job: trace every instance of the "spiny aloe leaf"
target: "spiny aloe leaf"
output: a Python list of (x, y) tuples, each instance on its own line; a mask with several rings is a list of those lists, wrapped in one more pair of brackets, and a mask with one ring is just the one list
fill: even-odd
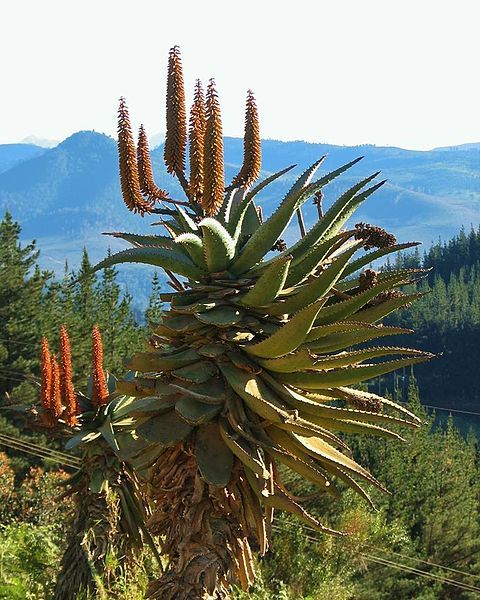
[(241, 249), (242, 245), (246, 243), (251, 236), (255, 233), (262, 224), (258, 210), (253, 201), (248, 207), (245, 213), (243, 220), (239, 238), (238, 240), (234, 239), (237, 245), (237, 252)]
[(302, 255), (302, 257), (293, 261), (285, 284), (286, 288), (296, 285), (302, 281), (316, 269), (322, 261), (324, 261), (331, 252), (339, 247), (339, 245), (347, 239), (351, 234), (350, 232), (343, 232), (322, 243), (316, 245)]
[(216, 405), (223, 404), (226, 398), (226, 389), (224, 383), (218, 378), (212, 378), (206, 382), (199, 384), (195, 384), (188, 387), (180, 384), (181, 383), (170, 384), (172, 388), (185, 396), (188, 396), (202, 403)]
[(107, 442), (114, 452), (118, 452), (119, 448), (112, 425), (111, 418), (109, 414), (105, 419), (103, 423), (98, 427), (98, 430), (102, 435), (106, 442)]
[(227, 347), (225, 344), (213, 343), (211, 344), (207, 344), (197, 349), (198, 353), (202, 356), (210, 358), (215, 358), (225, 353), (227, 349)]
[(290, 442), (292, 434), (276, 427), (272, 426), (266, 428), (266, 432), (274, 444), (265, 447), (266, 452), (271, 455), (274, 459), (280, 462), (323, 490), (328, 490), (332, 485), (318, 464), (301, 451)]
[(180, 235), (175, 238), (175, 244), (185, 250), (196, 265), (202, 269), (206, 269), (206, 265), (204, 257), (203, 241), (196, 235), (192, 233), (186, 233)]
[(254, 475), (246, 471), (247, 478), (254, 492), (264, 504), (277, 509), (289, 512), (311, 527), (320, 532), (335, 535), (346, 535), (341, 532), (329, 528), (322, 525), (316, 518), (311, 515), (286, 492), (280, 489), (278, 485), (274, 484), (274, 493), (267, 496), (262, 495)]
[(175, 409), (181, 417), (191, 424), (197, 426), (208, 422), (219, 413), (223, 406), (203, 403), (191, 397), (184, 397), (176, 402)]
[(331, 431), (336, 431), (344, 433), (361, 434), (372, 436), (394, 439), (405, 442), (405, 439), (397, 433), (383, 427), (371, 423), (360, 421), (356, 421), (332, 418), (312, 417), (317, 425), (325, 428)]
[(215, 219), (210, 217), (202, 220), (199, 225), (203, 234), (203, 241), (205, 260), (209, 272), (214, 273), (224, 271), (228, 266), (235, 254), (235, 243), (226, 229)]
[(148, 474), (146, 471), (149, 468), (157, 461), (159, 457), (162, 453), (164, 447), (156, 443), (151, 445), (139, 455), (129, 459), (129, 462), (140, 476), (146, 478), (147, 480)]
[(283, 423), (276, 423), (276, 426), (287, 431), (299, 434), (308, 437), (313, 436), (320, 437), (344, 449), (348, 452), (350, 452), (350, 450), (346, 443), (340, 438), (331, 432), (305, 419), (297, 417)]
[(180, 225), (182, 229), (182, 233), (195, 233), (198, 229), (197, 225), (190, 216), (185, 212), (181, 206), (176, 205), (176, 213), (177, 211), (176, 219)]
[(341, 276), (351, 257), (361, 244), (360, 241), (351, 248), (335, 259), (331, 265), (310, 282), (300, 289), (298, 293), (289, 297), (285, 301), (281, 301), (269, 307), (269, 313), (276, 315), (287, 313), (290, 314), (294, 313), (315, 301), (328, 293)]
[(215, 365), (209, 361), (201, 361), (175, 370), (171, 372), (174, 377), (183, 381), (186, 381), (194, 383), (203, 383), (207, 381), (217, 373)]
[(348, 400), (354, 399), (355, 400), (361, 400), (369, 402), (377, 402), (388, 407), (400, 412), (419, 424), (421, 424), (421, 419), (402, 405), (394, 402), (390, 399), (379, 396), (373, 393), (355, 389), (351, 389), (346, 387), (341, 387), (339, 388), (334, 388), (333, 391), (340, 398)]
[(257, 307), (265, 305), (274, 301), (278, 294), (283, 288), (289, 271), (289, 267), (292, 260), (290, 256), (285, 256), (273, 262), (268, 269), (266, 269), (249, 292), (240, 300), (241, 304), (251, 307)]
[(172, 307), (172, 312), (183, 314), (193, 315), (207, 311), (215, 308), (222, 305), (222, 302), (218, 302), (213, 300), (207, 302), (206, 300), (186, 305)]
[(169, 330), (173, 332), (192, 332), (201, 329), (202, 325), (193, 315), (185, 314), (187, 315), (176, 315), (172, 316), (168, 315), (164, 320), (161, 326), (156, 328), (156, 333), (161, 335), (163, 329), (166, 331), (168, 337)]
[(197, 319), (203, 323), (219, 327), (226, 327), (237, 324), (243, 318), (243, 311), (231, 306), (221, 306), (212, 310), (202, 313), (197, 314)]
[(376, 172), (353, 186), (343, 194), (336, 201), (322, 218), (292, 249), (295, 257), (301, 255), (312, 243), (316, 243), (334, 236), (353, 213), (370, 195), (386, 182), (381, 182), (358, 195), (356, 195), (360, 190), (377, 176), (380, 172)]
[(177, 353), (165, 355), (162, 351), (148, 352), (137, 352), (132, 358), (125, 362), (125, 366), (129, 369), (144, 372), (153, 372), (168, 371), (188, 365), (197, 361), (201, 358), (194, 349), (188, 349)]
[(266, 468), (265, 464), (260, 461), (257, 451), (249, 445), (247, 441), (241, 438), (238, 433), (235, 433), (231, 428), (225, 419), (221, 419), (219, 425), (220, 433), (224, 442), (232, 452), (243, 464), (243, 465), (267, 481), (270, 477), (270, 473)]
[(153, 225), (162, 225), (167, 231), (172, 238), (176, 238), (180, 234), (184, 233), (184, 231), (178, 222), (174, 219), (167, 220), (162, 220), (158, 222), (150, 224)]
[(421, 242), (410, 242), (408, 243), (398, 244), (385, 248), (381, 248), (371, 252), (366, 253), (365, 255), (354, 261), (348, 266), (343, 275), (347, 277), (365, 266), (370, 264), (377, 259), (399, 251), (413, 247), (418, 246)]
[(329, 324), (313, 327), (306, 337), (306, 343), (337, 333), (341, 333), (353, 331), (357, 331), (374, 329), (376, 326), (361, 322), (353, 321), (340, 321)]
[(347, 368), (329, 371), (324, 373), (297, 373), (279, 374), (278, 376), (281, 381), (303, 389), (311, 390), (350, 385), (388, 373), (400, 368), (414, 364), (431, 360), (435, 356), (426, 353), (422, 356), (412, 357), (394, 360), (372, 365), (365, 365), (353, 368)]
[(423, 297), (430, 292), (424, 293), (414, 293), (388, 299), (377, 305), (370, 307), (359, 312), (355, 316), (355, 318), (366, 323), (374, 323), (383, 318), (392, 312), (400, 308), (409, 304), (414, 301)]
[(147, 448), (148, 442), (143, 439), (138, 437), (135, 432), (125, 432), (123, 433), (118, 433), (116, 436), (119, 447), (119, 449), (116, 454), (120, 460), (125, 461), (132, 457), (141, 453)]
[(175, 248), (175, 241), (169, 237), (158, 235), (141, 235), (132, 233), (116, 232), (106, 232), (102, 235), (107, 235), (122, 239), (138, 247), (159, 247), (171, 249)]
[(227, 228), (229, 232), (236, 241), (239, 237), (242, 228), (243, 220), (247, 209), (254, 198), (262, 189), (295, 167), (297, 165), (291, 165), (286, 168), (268, 177), (253, 188), (246, 194), (238, 205), (234, 207), (231, 212), (231, 216), (228, 220)]
[(303, 349), (279, 358), (267, 359), (258, 359), (258, 364), (268, 370), (276, 372), (295, 372), (298, 370), (303, 370), (313, 368), (317, 359), (308, 350)]
[(316, 318), (325, 302), (325, 297), (303, 309), (297, 313), (284, 325), (274, 334), (262, 341), (255, 344), (245, 346), (244, 349), (248, 354), (262, 358), (275, 358), (290, 353), (300, 346), (309, 332)]
[(262, 381), (255, 376), (226, 363), (221, 363), (219, 367), (226, 380), (240, 398), (242, 398), (250, 409), (263, 418), (273, 422), (281, 422), (289, 418), (284, 406), (277, 399)]
[(99, 431), (85, 431), (74, 435), (66, 442), (65, 447), (66, 450), (70, 450), (80, 445), (88, 443), (96, 439), (102, 435)]
[(370, 288), (353, 296), (348, 299), (340, 301), (325, 307), (323, 309), (316, 320), (315, 325), (324, 325), (345, 319), (362, 321), (357, 311), (379, 294), (392, 289), (400, 285), (404, 285), (410, 282), (403, 274), (399, 275), (394, 273), (387, 279), (374, 285)]
[(137, 431), (138, 435), (150, 442), (157, 444), (163, 447), (171, 446), (184, 439), (189, 435), (193, 427), (177, 414), (174, 409), (164, 414), (152, 417), (138, 426)]
[(166, 297), (165, 302), (170, 300), (172, 308), (178, 308), (183, 306), (192, 305), (201, 301), (206, 301), (207, 297), (205, 293), (196, 291), (187, 290), (181, 293), (174, 293), (169, 300)]
[(195, 440), (195, 458), (203, 478), (211, 485), (225, 487), (230, 481), (234, 460), (233, 452), (223, 442), (217, 422), (209, 424), (199, 428)]
[(393, 327), (382, 326), (380, 327), (375, 326), (359, 331), (350, 331), (323, 337), (318, 340), (311, 342), (307, 342), (306, 346), (310, 351), (318, 353), (332, 352), (382, 337), (389, 336), (412, 333), (412, 330)]
[[(124, 407), (114, 415), (115, 419), (117, 420), (130, 415), (142, 415), (150, 413), (163, 413), (168, 411), (173, 408), (177, 399), (177, 397), (173, 395), (176, 391), (172, 386), (172, 395), (166, 396), (154, 396), (137, 398), (131, 403)], [(114, 420), (114, 425), (116, 424)]]
[(198, 280), (205, 276), (205, 272), (203, 271), (184, 255), (173, 251), (162, 248), (133, 248), (112, 255), (103, 260), (92, 268), (92, 273), (102, 269), (110, 267), (116, 264), (131, 263), (143, 263), (169, 270), (191, 279)]
[(376, 485), (382, 489), (384, 489), (382, 485), (365, 469), (353, 460), (343, 454), (325, 441), (319, 438), (301, 436), (297, 434), (285, 432), (272, 426), (267, 428), (268, 435), (283, 447), (291, 453), (300, 452), (308, 454), (322, 463), (326, 463), (332, 466), (340, 467)]
[[(261, 376), (270, 388), (275, 391), (290, 408), (297, 410), (306, 421), (310, 421), (321, 426), (317, 419), (329, 418), (342, 420), (361, 421), (395, 424), (414, 427), (418, 425), (417, 421), (413, 422), (400, 418), (382, 413), (370, 411), (347, 408), (342, 408), (325, 404), (320, 400), (314, 399), (318, 395), (311, 395), (307, 398), (305, 393), (301, 393), (286, 386), (264, 371)], [(337, 397), (345, 397), (345, 394), (338, 393), (333, 395)], [(283, 379), (278, 375), (278, 379)], [(322, 388), (322, 392), (327, 391)]]
[(290, 221), (295, 211), (309, 196), (303, 197), (301, 202), (299, 199), (302, 195), (303, 186), (312, 171), (316, 170), (324, 157), (313, 165), (303, 174), (286, 195), (277, 209), (254, 233), (242, 250), (240, 255), (229, 268), (232, 273), (238, 275), (245, 272), (262, 259), (265, 254), (269, 251)]
[(240, 369), (248, 373), (255, 374), (259, 374), (262, 370), (257, 363), (249, 359), (244, 353), (236, 351), (231, 351), (227, 353), (228, 357), (235, 366)]
[(228, 223), (230, 219), (231, 213), (237, 206), (241, 204), (247, 192), (247, 188), (244, 186), (229, 191), (226, 195), (221, 209), (216, 217), (222, 224), (226, 225), (228, 232), (233, 233), (228, 226)]

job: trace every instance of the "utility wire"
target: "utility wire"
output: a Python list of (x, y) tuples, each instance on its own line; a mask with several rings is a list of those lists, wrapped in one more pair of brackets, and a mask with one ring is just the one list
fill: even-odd
[(25, 445), (27, 447), (37, 450), (37, 449), (48, 453), (55, 454), (72, 462), (81, 462), (79, 458), (65, 452), (58, 450), (52, 448), (44, 447), (38, 444), (30, 442), (26, 440), (5, 434), (0, 432), (0, 437), (12, 442)]
[[(385, 550), (390, 554), (391, 554), (417, 562), (419, 562), (453, 572), (480, 580), (480, 575), (470, 574), (464, 571), (450, 567), (449, 567), (421, 559), (417, 557), (414, 557), (399, 553), (392, 550)], [(301, 525), (303, 530), (311, 533), (316, 535), (317, 531), (312, 528), (305, 525)], [(316, 539), (318, 542), (318, 536)]]
[(372, 562), (405, 571), (421, 577), (430, 579), (454, 586), (467, 591), (480, 592), (480, 587), (474, 586), (440, 576), (424, 571), (410, 567), (407, 565), (403, 565), (399, 563), (378, 557), (364, 554), (360, 555)]
[(12, 449), (21, 451), (32, 454), (38, 457), (51, 460), (56, 462), (60, 462), (69, 466), (77, 468), (80, 466), (80, 460), (75, 457), (64, 454), (53, 450), (47, 449), (37, 445), (27, 443), (0, 434), (0, 444), (11, 448)]
[(61, 464), (74, 469), (78, 469), (79, 465), (70, 462), (56, 457), (42, 454), (30, 449), (10, 443), (7, 443), (3, 441), (0, 441), (0, 445), (3, 445), (12, 450), (17, 451), (23, 452), (30, 455), (34, 456), (43, 460)]
[[(388, 567), (395, 568), (420, 576), (438, 581), (470, 591), (480, 592), (480, 588), (472, 585), (438, 575), (433, 574), (404, 564), (379, 557), (361, 553), (360, 556), (365, 559)], [(319, 537), (302, 534), (303, 538), (315, 543), (320, 543)], [(467, 577), (478, 577), (462, 571), (455, 570), (454, 571)], [(301, 526), (301, 530), (317, 533), (316, 531), (308, 527)], [(448, 567), (445, 567), (441, 565), (434, 565), (438, 568), (449, 570), (453, 570)], [(279, 531), (282, 529), (278, 526), (273, 525), (272, 529)], [(426, 561), (420, 561), (429, 564), (433, 566), (433, 563), (429, 563)], [(412, 558), (411, 558), (411, 560), (417, 560)]]

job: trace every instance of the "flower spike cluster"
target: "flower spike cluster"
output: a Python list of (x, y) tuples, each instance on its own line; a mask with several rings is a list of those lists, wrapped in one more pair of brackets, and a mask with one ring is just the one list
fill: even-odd
[(124, 98), (121, 98), (118, 113), (118, 147), (120, 179), (123, 199), (130, 211), (137, 212), (142, 216), (146, 213), (151, 212), (153, 203), (150, 199), (146, 201), (141, 194), (139, 175), (135, 145), (132, 132), (128, 110)]
[[(42, 408), (41, 417), (43, 426), (52, 428), (60, 421), (69, 427), (76, 427), (79, 423), (80, 409), (72, 378), (72, 364), (70, 340), (66, 326), (61, 326), (59, 333), (59, 362), (55, 354), (51, 352), (46, 338), (42, 336), (41, 349), (41, 382), (40, 403)], [(96, 325), (92, 331), (92, 392), (90, 401), (93, 408), (97, 408), (106, 404), (109, 394), (105, 372), (103, 368), (103, 351), (101, 335), (98, 327)]]

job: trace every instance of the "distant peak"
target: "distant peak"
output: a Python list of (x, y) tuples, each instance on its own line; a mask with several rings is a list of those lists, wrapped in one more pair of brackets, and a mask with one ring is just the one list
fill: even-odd
[(97, 132), (93, 130), (83, 130), (74, 133), (61, 142), (58, 147), (61, 148), (73, 148), (97, 146), (110, 146), (116, 142), (109, 136), (103, 133)]

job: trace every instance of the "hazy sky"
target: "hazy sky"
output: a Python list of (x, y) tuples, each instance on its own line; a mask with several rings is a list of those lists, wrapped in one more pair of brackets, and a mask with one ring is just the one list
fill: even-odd
[(61, 139), (80, 129), (90, 129), (115, 135), (118, 98), (125, 95), (135, 127), (143, 121), (150, 136), (164, 130), (164, 99), (168, 50), (174, 43), (181, 46), (189, 102), (194, 79), (215, 77), (221, 101), (225, 135), (242, 135), (245, 91), (251, 86), (257, 98), (261, 119), (262, 137), (348, 144), (372, 143), (418, 149), (480, 141), (479, 35), (479, 0), (250, 0), (178, 0), (171, 2), (160, 0), (2, 0), (0, 8), (0, 47), (2, 82), (0, 101), (0, 143), (14, 142), (30, 135)]

